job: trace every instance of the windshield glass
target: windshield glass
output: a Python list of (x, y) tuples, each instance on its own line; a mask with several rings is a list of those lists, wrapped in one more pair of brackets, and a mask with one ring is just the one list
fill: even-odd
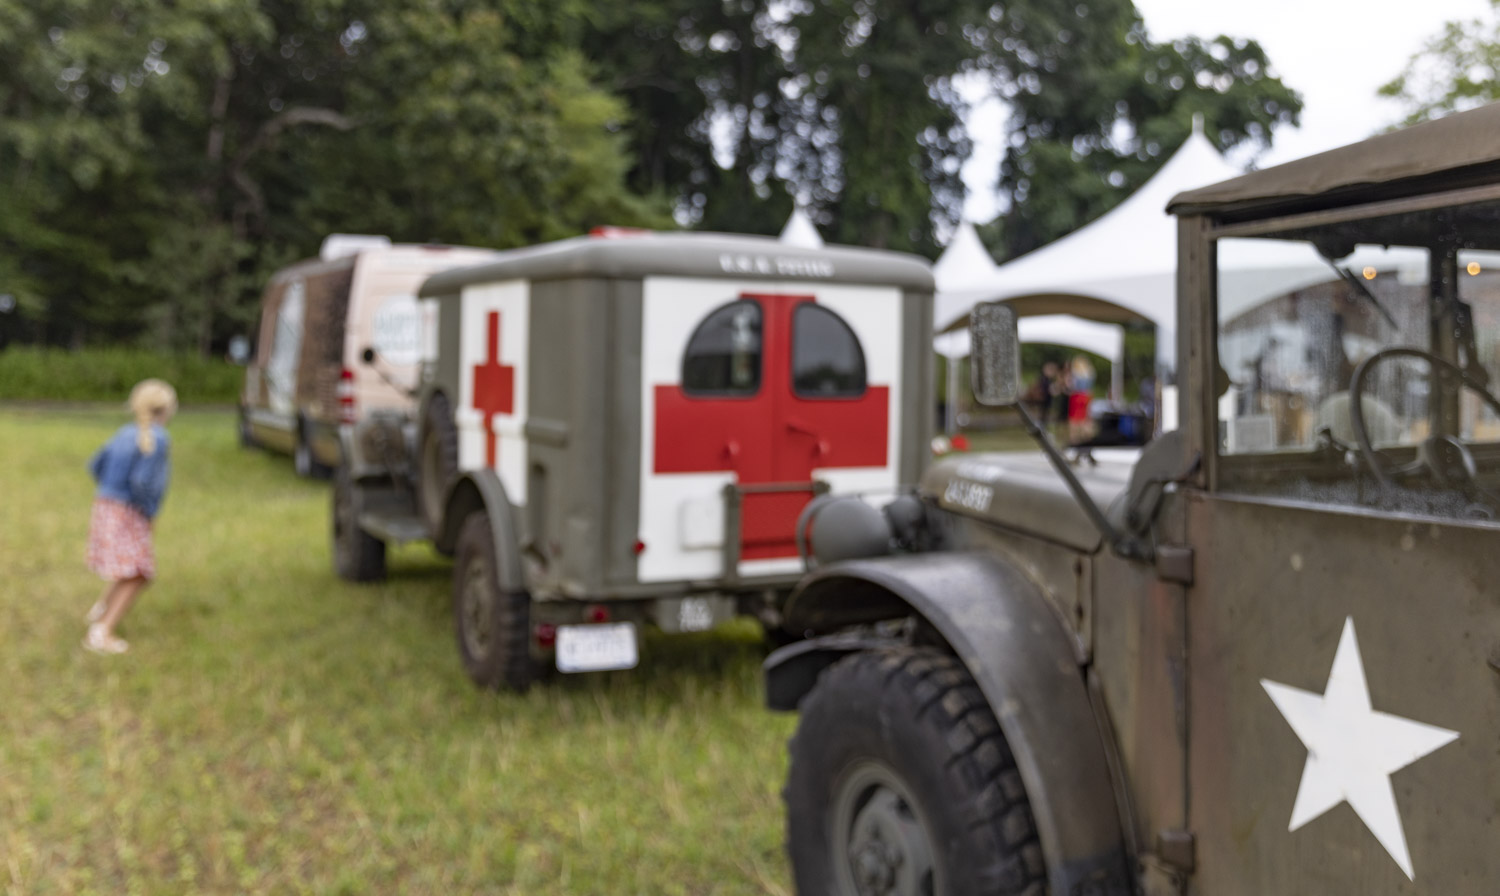
[(1401, 505), (1406, 509), (1485, 519), (1499, 509), (1500, 482), (1490, 482), (1500, 471), (1500, 404), (1489, 395), (1500, 383), (1500, 202), (1315, 225), (1297, 224), (1263, 237), (1222, 239), (1217, 242), (1218, 443), (1226, 487), (1371, 506)]

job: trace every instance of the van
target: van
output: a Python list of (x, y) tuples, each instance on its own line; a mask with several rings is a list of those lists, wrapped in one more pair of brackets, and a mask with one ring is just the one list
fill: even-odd
[(240, 443), (291, 454), (299, 476), (326, 476), (340, 460), (338, 428), (373, 410), (401, 410), (411, 405), (423, 358), (430, 360), (436, 349), (424, 335), (423, 317), (431, 315), (431, 303), (419, 303), (416, 294), (421, 283), (434, 272), (488, 261), (496, 253), (476, 248), (421, 245), (392, 245), (386, 237), (335, 234), (325, 240), (318, 258), (301, 261), (276, 272), (263, 294), (255, 353), (247, 366), (238, 422)]

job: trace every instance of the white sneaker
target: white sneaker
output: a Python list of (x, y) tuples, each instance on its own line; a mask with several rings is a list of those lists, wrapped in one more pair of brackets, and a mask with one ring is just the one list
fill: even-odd
[(86, 622), (91, 624), (96, 623), (102, 619), (107, 609), (107, 604), (105, 600), (101, 598), (91, 607), (86, 616)]
[(96, 623), (90, 626), (82, 644), (84, 648), (94, 653), (104, 655), (115, 655), (122, 654), (128, 650), (128, 642), (107, 633), (104, 626)]

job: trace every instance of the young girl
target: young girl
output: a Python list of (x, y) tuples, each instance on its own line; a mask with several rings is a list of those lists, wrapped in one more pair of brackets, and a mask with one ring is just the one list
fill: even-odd
[(88, 568), (111, 583), (87, 615), (89, 626), (83, 645), (93, 653), (118, 654), (127, 651), (128, 645), (113, 632), (145, 586), (156, 576), (150, 525), (159, 510), (169, 479), (169, 442), (165, 426), (178, 408), (174, 388), (159, 379), (148, 379), (133, 387), (128, 404), (136, 423), (123, 426), (90, 461), (90, 470), (98, 486), (92, 510), (87, 555)]
[(1070, 444), (1077, 444), (1086, 440), (1091, 436), (1089, 410), (1096, 373), (1092, 364), (1084, 355), (1075, 355), (1070, 362), (1068, 373), (1069, 395), (1067, 414)]

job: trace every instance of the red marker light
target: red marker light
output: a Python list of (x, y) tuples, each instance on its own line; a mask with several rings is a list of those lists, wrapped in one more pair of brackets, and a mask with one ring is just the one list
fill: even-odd
[(952, 439), (952, 446), (955, 451), (968, 451), (970, 447), (969, 441), (963, 434), (955, 434)]
[(340, 376), (336, 391), (339, 409), (339, 420), (341, 424), (351, 425), (357, 422), (354, 377), (353, 371), (346, 367), (341, 369)]
[(587, 607), (585, 611), (585, 617), (589, 623), (604, 623), (609, 621), (610, 617), (610, 613), (608, 608), (602, 605), (595, 604)]
[(589, 237), (611, 239), (643, 236), (653, 233), (650, 229), (605, 225), (592, 228), (589, 232)]
[(644, 541), (638, 539), (633, 542), (632, 549), (636, 556), (642, 554), (646, 549), (646, 545)]
[(555, 647), (557, 636), (557, 627), (549, 623), (540, 623), (534, 626), (534, 636), (538, 646), (544, 648), (551, 648)]

